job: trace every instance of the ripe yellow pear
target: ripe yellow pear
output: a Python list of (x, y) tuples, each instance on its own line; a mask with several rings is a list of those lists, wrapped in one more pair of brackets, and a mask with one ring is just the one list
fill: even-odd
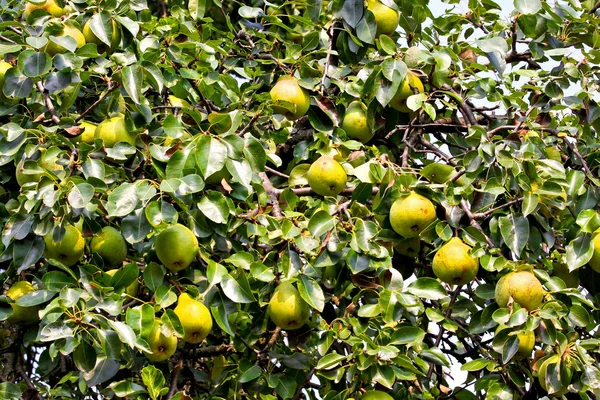
[(137, 135), (128, 131), (123, 116), (115, 116), (104, 121), (97, 126), (94, 135), (95, 139), (102, 139), (105, 147), (113, 147), (116, 143), (123, 142), (129, 143), (130, 145), (135, 146), (136, 139)]
[(72, 138), (71, 141), (74, 143), (83, 142), (89, 144), (93, 144), (94, 142), (95, 131), (97, 127), (97, 125), (87, 121), (84, 121), (79, 124), (79, 126), (84, 129), (82, 133)]
[(146, 353), (145, 355), (150, 361), (157, 362), (168, 360), (175, 352), (177, 348), (178, 341), (176, 336), (172, 334), (168, 336), (162, 332), (162, 321), (157, 318), (151, 331), (150, 332), (147, 340), (152, 353)]
[(65, 14), (65, 9), (58, 6), (55, 0), (46, 0), (44, 4), (36, 4), (27, 2), (25, 6), (24, 15), (25, 20), (33, 11), (37, 9), (41, 9), (45, 10), (50, 14), (55, 17), (59, 17)]
[[(532, 352), (535, 345), (535, 335), (533, 331), (528, 331), (516, 334), (519, 340), (519, 345), (518, 350), (514, 357), (515, 360), (530, 358)], [(512, 331), (514, 329), (503, 325), (499, 325), (495, 332), (497, 334), (504, 330), (508, 329)]]
[(111, 34), (110, 48), (101, 40), (94, 34), (91, 28), (91, 23), (92, 19), (90, 18), (86, 23), (83, 28), (82, 32), (84, 36), (87, 43), (93, 43), (97, 45), (98, 52), (101, 53), (108, 51), (112, 52), (118, 47), (121, 41), (121, 30), (119, 25), (113, 18), (112, 23), (112, 30)]
[(119, 231), (113, 227), (106, 226), (98, 233), (93, 236), (90, 247), (91, 251), (100, 255), (108, 265), (114, 267), (122, 265), (127, 255), (127, 245), (125, 240)]
[(399, 254), (404, 256), (411, 257), (417, 257), (419, 253), (421, 245), (420, 244), (420, 240), (417, 236), (413, 238), (403, 240), (394, 246), (395, 251)]
[[(297, 120), (306, 114), (310, 106), (310, 96), (308, 91), (300, 86), (295, 78), (291, 76), (282, 76), (273, 87), (270, 92), (273, 102), (272, 106), (274, 113), (283, 115), (290, 120)], [(292, 109), (290, 111), (290, 105)]]
[(423, 230), (429, 225), (436, 220), (436, 211), (432, 202), (425, 197), (415, 192), (411, 192), (407, 197), (397, 199), (392, 205), (390, 209), (390, 222), (394, 230), (399, 234), (405, 238), (409, 238), (418, 237)]
[[(559, 355), (555, 354), (551, 354), (551, 355), (543, 358), (537, 361), (536, 365), (538, 365), (538, 380), (540, 384), (545, 391), (549, 391), (546, 382), (547, 369), (550, 364), (556, 364), (560, 362), (564, 362)], [(550, 394), (550, 397), (559, 397), (564, 395), (568, 393), (568, 390), (565, 386), (558, 391), (554, 393)], [(566, 371), (570, 380), (572, 373), (570, 367), (560, 371)]]
[(359, 400), (394, 400), (393, 397), (386, 393), (382, 391), (374, 390), (370, 390), (372, 391), (368, 391), (361, 396)]
[(406, 99), (410, 96), (414, 94), (414, 88), (420, 93), (424, 93), (424, 87), (422, 82), (415, 74), (410, 71), (408, 71), (406, 76), (404, 80), (400, 85), (396, 93), (389, 103), (391, 107), (401, 112), (407, 113), (411, 112), (406, 103)]
[(199, 248), (197, 239), (193, 232), (185, 226), (180, 224), (175, 224), (160, 232), (156, 239), (155, 245), (156, 255), (165, 267), (173, 271), (179, 271), (189, 266), (195, 258)]
[(378, 36), (382, 34), (390, 35), (395, 32), (399, 22), (399, 13), (395, 10), (385, 5), (377, 0), (368, 0), (368, 4), (367, 8), (374, 14), (376, 22), (377, 27), (376, 34)]
[[(15, 177), (20, 187), (28, 183), (34, 182), (36, 183), (40, 181), (45, 174), (44, 172), (34, 173), (31, 174), (25, 173), (25, 159), (21, 159), (17, 165), (16, 170)], [(56, 173), (63, 170), (63, 166), (57, 163), (58, 158), (54, 156), (55, 157), (46, 157), (46, 149), (40, 149), (41, 155), (38, 164), (42, 169), (50, 171)]]
[(350, 138), (357, 140), (363, 143), (367, 142), (372, 138), (374, 134), (373, 130), (369, 127), (367, 117), (367, 108), (361, 101), (353, 101), (348, 107), (341, 124), (341, 126)]
[[(15, 304), (11, 304), (13, 311), (12, 315), (6, 320), (10, 323), (32, 323), (39, 320), (39, 307), (37, 306), (26, 307)], [(5, 294), (12, 300), (16, 302), (16, 301), (26, 294), (33, 292), (35, 290), (30, 282), (26, 281), (18, 281), (11, 286)]]
[(328, 155), (323, 155), (310, 166), (306, 174), (306, 178), (311, 189), (316, 193), (322, 196), (335, 196), (342, 192), (346, 185), (347, 179), (347, 175), (341, 164)]
[(592, 257), (589, 262), (589, 264), (595, 271), (600, 273), (600, 229), (599, 229), (594, 232), (594, 233), (592, 237), (592, 242), (594, 246), (594, 249)]
[(71, 225), (65, 226), (65, 236), (58, 242), (53, 241), (53, 231), (51, 231), (47, 234), (44, 237), (45, 246), (44, 255), (47, 259), (54, 259), (69, 267), (75, 264), (80, 260), (84, 253), (85, 241), (80, 231), (75, 227)]
[[(138, 293), (139, 289), (139, 282), (137, 279), (125, 288), (125, 293), (131, 297), (136, 297)], [(117, 269), (113, 269), (106, 271), (106, 274), (113, 276), (119, 270)]]
[(5, 76), (7, 71), (13, 67), (10, 63), (4, 61), (0, 61), (0, 101), (4, 102), (11, 101), (13, 100), (8, 98), (4, 95), (3, 91), (5, 80)]
[(302, 298), (300, 294), (291, 282), (282, 282), (277, 287), (268, 305), (268, 313), (271, 319), (275, 324), (283, 329), (290, 330), (297, 329), (303, 326), (309, 320), (309, 306)]
[(530, 311), (539, 308), (542, 303), (544, 294), (544, 290), (540, 282), (531, 271), (520, 271), (516, 272), (511, 272), (505, 275), (497, 282), (495, 290), (495, 298), (500, 307), (507, 307), (510, 297), (522, 307)]
[(436, 253), (432, 263), (433, 271), (437, 278), (448, 284), (461, 285), (471, 282), (475, 277), (479, 268), (479, 259), (471, 255), (471, 247), (466, 244), (458, 237), (454, 237), (442, 246)]
[(572, 272), (569, 271), (567, 266), (563, 264), (556, 264), (553, 271), (553, 275), (559, 277), (565, 283), (567, 288), (576, 288), (579, 286), (580, 280), (578, 275), (578, 271), (576, 270)]
[(194, 344), (202, 342), (207, 337), (211, 330), (213, 324), (210, 312), (204, 304), (194, 299), (188, 293), (183, 293), (179, 296), (177, 305), (174, 310), (182, 325), (185, 333), (184, 338), (185, 342)]
[[(51, 35), (56, 37), (67, 36), (71, 37), (76, 40), (77, 44), (77, 49), (83, 47), (86, 43), (85, 38), (82, 32), (77, 28), (69, 23), (64, 23), (62, 31), (58, 33)], [(55, 43), (49, 39), (48, 44), (44, 47), (44, 51), (51, 56), (67, 52), (67, 48)]]

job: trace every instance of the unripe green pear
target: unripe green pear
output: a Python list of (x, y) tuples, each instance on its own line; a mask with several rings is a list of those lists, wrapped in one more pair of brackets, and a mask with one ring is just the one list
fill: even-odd
[(374, 133), (368, 124), (367, 113), (367, 108), (361, 101), (353, 101), (348, 107), (342, 121), (341, 126), (350, 138), (365, 143), (369, 141), (373, 137)]
[(125, 240), (119, 231), (113, 227), (105, 226), (99, 233), (94, 235), (91, 241), (90, 247), (91, 251), (100, 255), (108, 265), (114, 267), (122, 265), (127, 255), (127, 245)]
[(410, 71), (408, 71), (406, 76), (404, 80), (401, 84), (393, 98), (390, 100), (389, 105), (393, 108), (401, 112), (410, 113), (411, 111), (408, 107), (406, 101), (407, 98), (415, 94), (413, 89), (415, 89), (420, 93), (424, 93), (424, 87), (422, 82), (415, 74)]
[(385, 5), (377, 0), (368, 0), (368, 9), (374, 14), (377, 27), (376, 34), (378, 36), (382, 34), (388, 35), (394, 33), (398, 25), (399, 21), (399, 13), (395, 10)]
[(47, 259), (54, 259), (69, 267), (75, 264), (80, 260), (84, 253), (85, 241), (80, 231), (75, 227), (71, 225), (65, 226), (65, 234), (59, 242), (55, 242), (53, 239), (53, 231), (51, 231), (47, 234), (44, 237), (45, 246), (44, 255)]
[(109, 148), (120, 142), (126, 142), (133, 146), (135, 146), (137, 135), (128, 131), (126, 125), (125, 121), (123, 116), (116, 116), (103, 121), (97, 127), (94, 135), (95, 139), (102, 139), (105, 147)]
[[(40, 181), (45, 174), (44, 172), (35, 173), (29, 174), (25, 173), (25, 168), (24, 164), (26, 160), (22, 158), (17, 165), (16, 170), (15, 177), (20, 187), (28, 183), (34, 182), (36, 183)], [(40, 149), (41, 155), (38, 164), (41, 168), (55, 173), (64, 170), (63, 166), (57, 163), (59, 157), (46, 157), (46, 149)]]
[(268, 313), (271, 319), (275, 324), (283, 329), (290, 330), (297, 329), (301, 327), (308, 321), (310, 312), (308, 304), (302, 298), (300, 294), (291, 282), (282, 282), (277, 287), (269, 303), (268, 309)]
[(42, 9), (46, 11), (50, 14), (55, 17), (59, 17), (65, 14), (65, 9), (58, 6), (55, 0), (46, 0), (45, 4), (36, 4), (28, 2), (26, 3), (24, 13), (24, 19), (26, 19), (34, 10), (38, 9)]
[(544, 290), (540, 282), (531, 271), (520, 271), (516, 272), (511, 272), (505, 275), (497, 282), (495, 290), (495, 299), (500, 307), (507, 307), (511, 296), (516, 303), (530, 311), (539, 308), (542, 303), (544, 295)]
[(175, 352), (177, 348), (178, 340), (176, 336), (172, 334), (168, 336), (162, 332), (162, 321), (157, 318), (149, 335), (147, 341), (152, 352), (144, 354), (150, 361), (157, 362), (168, 360)]
[[(85, 38), (83, 34), (79, 29), (67, 22), (68, 23), (64, 23), (62, 31), (56, 34), (51, 35), (56, 37), (67, 36), (71, 37), (76, 40), (77, 44), (76, 48), (78, 49), (82, 47), (86, 44)], [(64, 53), (68, 51), (65, 47), (53, 42), (49, 39), (48, 44), (44, 47), (44, 51), (51, 56)]]
[(471, 247), (466, 244), (458, 237), (454, 237), (442, 246), (436, 253), (432, 263), (433, 271), (437, 278), (443, 282), (455, 285), (462, 285), (471, 282), (475, 277), (479, 268), (479, 259), (471, 255)]
[(94, 34), (91, 28), (91, 23), (92, 19), (90, 18), (86, 23), (83, 28), (82, 32), (84, 36), (87, 43), (93, 43), (97, 45), (97, 48), (100, 53), (103, 53), (107, 51), (113, 52), (119, 45), (121, 41), (121, 30), (119, 24), (115, 20), (111, 20), (112, 24), (112, 30), (111, 34), (110, 47), (109, 47), (101, 40)]
[(164, 266), (173, 271), (179, 271), (189, 266), (195, 258), (199, 249), (197, 238), (191, 230), (185, 226), (180, 224), (175, 224), (160, 232), (156, 239), (155, 246), (157, 256)]
[[(273, 102), (272, 106), (274, 113), (283, 115), (289, 120), (297, 120), (306, 114), (310, 106), (310, 96), (308, 91), (300, 86), (295, 78), (291, 76), (282, 76), (273, 87), (270, 92)], [(292, 109), (288, 108), (292, 105)]]
[(415, 192), (411, 192), (407, 197), (397, 199), (391, 206), (389, 218), (393, 229), (399, 234), (405, 238), (409, 238), (418, 237), (424, 229), (436, 220), (436, 211), (432, 202), (425, 197)]
[(328, 155), (323, 155), (310, 166), (306, 174), (306, 178), (311, 189), (316, 193), (322, 196), (335, 196), (341, 193), (346, 185), (347, 179), (347, 175), (341, 164)]
[[(17, 305), (16, 303), (11, 304), (14, 313), (6, 320), (10, 323), (18, 324), (21, 323), (33, 323), (39, 320), (39, 306), (33, 306), (29, 307)], [(18, 281), (11, 286), (6, 293), (6, 296), (15, 302), (22, 297), (27, 294), (35, 291), (31, 283), (27, 281)]]
[(202, 342), (207, 337), (211, 330), (213, 324), (210, 312), (204, 304), (194, 299), (188, 293), (183, 293), (179, 296), (177, 305), (174, 310), (182, 325), (185, 333), (184, 340), (185, 342), (194, 344)]

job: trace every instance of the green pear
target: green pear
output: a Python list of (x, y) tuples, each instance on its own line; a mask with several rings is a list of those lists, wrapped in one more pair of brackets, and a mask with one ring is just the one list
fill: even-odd
[[(63, 26), (62, 31), (58, 33), (51, 35), (57, 37), (68, 36), (76, 40), (77, 44), (76, 48), (78, 49), (82, 47), (86, 44), (85, 38), (82, 32), (76, 27), (67, 22)], [(48, 44), (44, 47), (44, 51), (51, 56), (58, 54), (66, 53), (68, 49), (54, 42), (49, 39)]]
[(109, 47), (101, 40), (94, 34), (91, 28), (91, 23), (92, 19), (90, 18), (86, 23), (83, 28), (82, 32), (84, 36), (87, 43), (93, 43), (97, 45), (97, 50), (101, 53), (108, 51), (112, 52), (117, 49), (121, 41), (121, 30), (119, 24), (115, 20), (111, 20), (112, 24), (112, 30), (111, 34), (110, 47)]
[[(535, 335), (533, 331), (528, 331), (524, 332), (521, 332), (516, 335), (519, 340), (519, 346), (517, 352), (513, 358), (517, 360), (530, 358), (532, 352), (535, 345)], [(503, 325), (499, 325), (494, 333), (497, 334), (504, 330), (508, 329), (512, 331), (514, 329)]]
[[(35, 183), (39, 182), (46, 173), (44, 172), (38, 172), (30, 174), (25, 172), (24, 164), (26, 160), (22, 158), (17, 165), (16, 170), (15, 177), (19, 186), (23, 186), (28, 183)], [(64, 170), (63, 166), (57, 163), (59, 157), (53, 156), (46, 156), (46, 149), (40, 149), (41, 155), (38, 164), (42, 169), (54, 172), (55, 173)]]
[(415, 192), (411, 192), (407, 197), (397, 199), (391, 206), (389, 218), (393, 229), (399, 234), (405, 238), (409, 238), (418, 237), (424, 229), (436, 220), (436, 211), (432, 202), (425, 197)]
[(505, 275), (497, 282), (495, 290), (495, 299), (500, 307), (507, 307), (511, 296), (516, 303), (530, 311), (538, 308), (541, 306), (545, 292), (540, 282), (531, 271), (525, 271), (511, 272)]
[(394, 246), (395, 251), (399, 254), (404, 256), (411, 257), (417, 257), (419, 253), (421, 245), (420, 244), (420, 240), (417, 236), (413, 238), (403, 240)]
[(175, 224), (160, 232), (156, 239), (155, 244), (156, 255), (163, 264), (169, 269), (173, 271), (179, 271), (189, 266), (195, 258), (199, 249), (197, 238), (190, 229), (180, 224)]
[[(431, 163), (421, 169), (420, 174), (431, 182), (439, 184), (444, 184), (449, 181), (452, 177), (456, 175), (457, 173), (454, 167), (450, 165), (439, 163)], [(462, 177), (457, 178), (457, 182), (460, 186), (462, 183)]]
[(120, 115), (108, 119), (99, 124), (96, 129), (94, 135), (95, 139), (102, 139), (105, 147), (109, 148), (120, 142), (126, 142), (133, 146), (135, 146), (137, 135), (128, 131), (125, 122), (124, 117)]
[(13, 100), (6, 97), (3, 92), (4, 85), (6, 72), (13, 67), (10, 63), (4, 61), (0, 61), (0, 101), (3, 102), (12, 102)]
[(342, 192), (346, 185), (347, 179), (347, 175), (341, 164), (328, 155), (323, 155), (310, 166), (306, 174), (306, 178), (311, 189), (316, 193), (322, 196), (335, 196)]
[(146, 357), (153, 362), (159, 362), (167, 360), (174, 354), (177, 348), (178, 340), (176, 336), (172, 334), (168, 336), (162, 331), (162, 320), (156, 318), (153, 327), (148, 336), (147, 341), (152, 352), (150, 353), (146, 353)]
[(471, 255), (471, 247), (464, 243), (460, 238), (454, 237), (442, 246), (436, 253), (432, 263), (433, 271), (437, 278), (448, 284), (461, 285), (471, 282), (475, 277), (479, 268), (479, 259)]
[(368, 4), (367, 8), (374, 14), (377, 28), (376, 33), (377, 36), (384, 34), (388, 35), (394, 33), (398, 25), (399, 21), (399, 13), (395, 10), (385, 5), (377, 0), (368, 0)]
[(300, 86), (295, 78), (291, 76), (282, 76), (273, 87), (270, 92), (273, 102), (272, 106), (274, 113), (283, 115), (290, 120), (297, 120), (306, 114), (310, 106), (310, 96), (308, 91)]
[(411, 112), (406, 103), (407, 98), (414, 94), (414, 88), (420, 93), (424, 93), (424, 87), (422, 82), (415, 74), (410, 71), (408, 71), (403, 82), (401, 84), (393, 98), (390, 100), (389, 105), (393, 108), (401, 112), (407, 113)]
[(563, 264), (556, 264), (553, 271), (553, 275), (559, 277), (565, 284), (567, 288), (578, 288), (580, 281), (577, 270), (570, 272), (567, 266)]
[[(16, 303), (11, 304), (14, 313), (6, 320), (10, 323), (33, 323), (39, 320), (38, 314), (39, 310), (39, 306), (33, 306), (29, 307), (17, 305)], [(11, 286), (6, 293), (9, 298), (15, 302), (26, 294), (33, 292), (35, 290), (30, 282), (26, 281), (18, 281)]]
[[(136, 297), (139, 291), (139, 282), (137, 279), (125, 288), (125, 293), (131, 297)], [(106, 271), (106, 274), (110, 275), (112, 277), (117, 271), (118, 273), (118, 269), (113, 269)]]
[(127, 245), (125, 240), (119, 231), (113, 227), (105, 226), (99, 233), (94, 235), (91, 241), (90, 247), (91, 251), (100, 255), (108, 265), (114, 267), (122, 265), (127, 255)]
[(394, 400), (393, 397), (386, 393), (382, 391), (376, 390), (372, 390), (364, 393), (360, 398), (360, 400)]
[(44, 254), (45, 258), (57, 260), (67, 267), (73, 266), (80, 260), (84, 253), (85, 241), (80, 231), (75, 227), (71, 225), (67, 225), (65, 228), (66, 231), (64, 237), (58, 242), (53, 241), (53, 230), (44, 236), (45, 247)]
[(51, 15), (55, 17), (60, 17), (65, 13), (65, 9), (58, 6), (55, 0), (47, 0), (42, 4), (36, 4), (28, 2), (26, 3), (24, 13), (24, 19), (26, 19), (34, 10), (38, 9), (42, 9), (46, 11)]
[(308, 321), (310, 312), (308, 304), (302, 298), (300, 294), (291, 282), (282, 282), (276, 289), (268, 305), (268, 313), (271, 319), (275, 324), (283, 329), (290, 330), (297, 329), (301, 327)]
[(353, 101), (348, 107), (341, 124), (342, 129), (347, 133), (348, 137), (359, 141), (366, 144), (373, 136), (375, 134), (368, 124), (367, 113), (367, 108), (361, 101)]
[(594, 250), (592, 256), (592, 257), (589, 262), (589, 264), (595, 271), (600, 273), (600, 229), (598, 229), (593, 233), (592, 237), (592, 241), (594, 246)]
[(182, 325), (185, 333), (183, 340), (188, 343), (196, 344), (201, 342), (207, 337), (211, 330), (213, 324), (210, 312), (204, 304), (194, 299), (188, 293), (183, 293), (179, 296), (177, 305), (174, 310)]

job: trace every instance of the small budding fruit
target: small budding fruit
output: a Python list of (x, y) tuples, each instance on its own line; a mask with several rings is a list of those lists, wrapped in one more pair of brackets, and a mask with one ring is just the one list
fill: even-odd
[[(13, 311), (12, 315), (6, 320), (10, 323), (32, 323), (39, 320), (38, 311), (39, 313), (39, 306), (34, 306), (28, 307), (15, 304), (11, 304)], [(11, 286), (6, 293), (5, 295), (15, 302), (22, 297), (27, 294), (35, 291), (31, 283), (27, 281), (18, 281)]]
[(376, 33), (377, 36), (384, 34), (389, 35), (395, 32), (399, 22), (399, 13), (395, 10), (385, 5), (377, 0), (368, 0), (368, 4), (367, 8), (374, 14), (377, 28)]
[(45, 247), (44, 254), (46, 258), (56, 260), (69, 267), (75, 264), (80, 260), (84, 253), (85, 241), (80, 231), (75, 227), (71, 225), (65, 226), (65, 233), (63, 237), (58, 243), (53, 240), (53, 230), (44, 236)]
[(433, 259), (432, 265), (434, 274), (443, 282), (456, 285), (463, 285), (472, 281), (475, 277), (479, 268), (479, 263), (478, 258), (471, 256), (471, 247), (464, 243), (460, 238), (454, 237), (441, 247), (436, 253)]
[(367, 108), (361, 101), (353, 101), (348, 107), (341, 124), (342, 129), (345, 131), (350, 138), (365, 143), (369, 141), (373, 137), (374, 133), (368, 124), (367, 115)]
[(396, 93), (389, 103), (391, 107), (401, 112), (408, 113), (413, 112), (408, 107), (406, 101), (407, 98), (415, 94), (414, 90), (416, 89), (418, 93), (424, 93), (424, 87), (422, 82), (415, 74), (410, 71), (408, 71), (406, 76), (404, 80), (400, 85)]
[(160, 232), (156, 239), (155, 246), (156, 254), (159, 259), (166, 267), (172, 271), (179, 271), (189, 266), (196, 257), (199, 247), (197, 238), (189, 228), (180, 224), (175, 224)]
[(162, 332), (162, 321), (157, 318), (149, 335), (147, 340), (152, 353), (146, 353), (146, 356), (150, 361), (157, 362), (168, 360), (175, 352), (177, 348), (178, 341), (176, 336), (172, 334), (169, 337)]
[(87, 43), (93, 43), (97, 45), (97, 48), (100, 53), (103, 53), (107, 51), (114, 51), (119, 45), (121, 41), (121, 30), (118, 24), (115, 20), (112, 20), (112, 29), (110, 41), (110, 47), (94, 34), (91, 27), (92, 19), (90, 18), (86, 23), (83, 28), (82, 32), (84, 36)]
[(26, 3), (24, 13), (24, 18), (27, 19), (31, 12), (38, 9), (42, 9), (46, 11), (50, 14), (55, 17), (60, 17), (65, 13), (65, 9), (58, 6), (55, 0), (47, 0), (42, 4), (36, 4), (28, 2)]
[[(535, 334), (531, 330), (526, 332), (518, 333), (517, 337), (519, 340), (519, 346), (517, 352), (513, 358), (517, 360), (530, 358), (532, 352), (535, 345)], [(508, 329), (512, 330), (513, 329), (504, 325), (499, 325), (495, 332), (497, 334), (504, 330)]]
[[(76, 48), (78, 49), (82, 47), (86, 44), (85, 38), (82, 32), (77, 28), (69, 23), (65, 23), (61, 32), (51, 36), (60, 37), (70, 37), (76, 40), (77, 43)], [(43, 50), (51, 56), (64, 53), (68, 51), (68, 49), (56, 43), (49, 39), (48, 43)]]
[(315, 161), (310, 167), (306, 174), (306, 178), (311, 189), (316, 193), (322, 196), (336, 196), (342, 192), (346, 185), (347, 175), (342, 165), (331, 157), (326, 155), (324, 155)]
[(374, 390), (370, 390), (372, 391), (368, 391), (360, 397), (360, 400), (394, 400), (394, 398), (388, 394), (382, 391)]
[(276, 289), (268, 305), (268, 313), (271, 319), (275, 324), (283, 329), (290, 330), (297, 329), (303, 326), (309, 320), (309, 306), (302, 298), (297, 290), (291, 282), (282, 282)]
[(183, 340), (188, 343), (196, 344), (201, 342), (207, 337), (211, 330), (213, 324), (210, 312), (204, 304), (194, 299), (188, 293), (183, 293), (179, 296), (177, 305), (174, 310), (182, 325), (185, 333)]
[(397, 199), (392, 205), (390, 209), (390, 222), (394, 231), (405, 238), (411, 238), (419, 236), (422, 231), (436, 219), (435, 207), (431, 201), (425, 197), (415, 192), (411, 192), (407, 197)]
[(102, 139), (105, 147), (109, 148), (114, 146), (116, 143), (123, 142), (129, 143), (130, 145), (135, 146), (136, 139), (136, 135), (128, 131), (123, 116), (115, 116), (104, 121), (97, 126), (94, 135), (95, 139)]
[(539, 308), (542, 303), (544, 294), (544, 290), (540, 282), (531, 271), (519, 271), (509, 273), (504, 276), (497, 282), (495, 290), (495, 298), (500, 307), (506, 307), (511, 297), (517, 303), (522, 307), (530, 311)]
[(106, 226), (101, 231), (92, 238), (90, 247), (92, 252), (98, 253), (111, 267), (121, 266), (127, 255), (127, 245), (125, 240), (119, 231), (112, 227)]
[(306, 114), (310, 106), (310, 96), (308, 91), (300, 86), (295, 78), (291, 76), (282, 76), (273, 87), (270, 92), (271, 97), (274, 103), (272, 106), (274, 113), (283, 115), (289, 120), (297, 120)]

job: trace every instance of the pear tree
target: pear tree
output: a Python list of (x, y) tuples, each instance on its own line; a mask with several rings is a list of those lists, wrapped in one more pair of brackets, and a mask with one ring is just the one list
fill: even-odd
[(522, 399), (596, 399), (600, 394), (600, 96), (600, 4), (595, 0), (289, 0), (2, 0), (0, 16), (0, 275), (0, 399), (255, 399), (259, 400)]

